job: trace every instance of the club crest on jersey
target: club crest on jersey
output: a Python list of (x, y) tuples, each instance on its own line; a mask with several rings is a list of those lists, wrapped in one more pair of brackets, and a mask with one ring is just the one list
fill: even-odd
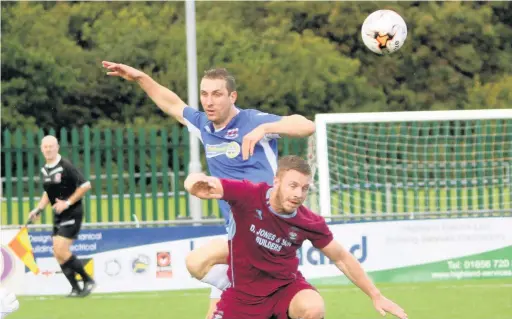
[(299, 229), (295, 227), (291, 227), (289, 234), (289, 239), (292, 241), (296, 241), (298, 237), (298, 231)]
[(61, 182), (61, 173), (58, 173), (54, 175), (54, 182), (59, 183)]
[(229, 129), (224, 137), (228, 139), (234, 139), (238, 137), (239, 129), (237, 128), (233, 128), (235, 129)]

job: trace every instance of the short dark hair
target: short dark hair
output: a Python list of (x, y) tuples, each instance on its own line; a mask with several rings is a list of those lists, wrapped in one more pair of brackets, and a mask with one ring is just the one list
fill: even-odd
[(236, 91), (236, 82), (234, 76), (229, 73), (226, 68), (215, 68), (204, 71), (203, 79), (221, 79), (226, 81), (226, 87), (229, 93)]
[(290, 156), (285, 156), (281, 158), (278, 162), (278, 166), (276, 175), (278, 176), (285, 172), (292, 170), (298, 171), (300, 173), (310, 176), (312, 172), (311, 173), (311, 168), (307, 161), (301, 157), (293, 155), (288, 155)]

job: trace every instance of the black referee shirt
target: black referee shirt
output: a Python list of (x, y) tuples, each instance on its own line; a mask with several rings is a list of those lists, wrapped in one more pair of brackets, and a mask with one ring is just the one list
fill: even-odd
[[(86, 183), (86, 181), (82, 174), (77, 168), (73, 166), (69, 160), (62, 158), (59, 154), (59, 158), (56, 164), (43, 166), (41, 169), (43, 183), (43, 187), (52, 205), (55, 203), (57, 198), (61, 200), (66, 200), (74, 193), (77, 188)], [(76, 203), (72, 204), (69, 208), (63, 211), (62, 214), (75, 213), (82, 214), (82, 201), (80, 198)]]

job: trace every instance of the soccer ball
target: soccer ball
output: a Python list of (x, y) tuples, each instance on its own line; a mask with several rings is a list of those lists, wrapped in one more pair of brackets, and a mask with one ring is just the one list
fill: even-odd
[(362, 39), (366, 47), (378, 55), (390, 54), (400, 49), (403, 45), (407, 37), (407, 26), (403, 18), (397, 13), (391, 10), (379, 10), (370, 14), (365, 20), (362, 25), (361, 31)]

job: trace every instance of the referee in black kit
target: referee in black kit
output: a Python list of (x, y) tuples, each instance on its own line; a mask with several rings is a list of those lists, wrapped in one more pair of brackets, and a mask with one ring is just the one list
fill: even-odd
[[(90, 182), (85, 180), (80, 171), (60, 155), (58, 141), (54, 136), (48, 135), (41, 140), (41, 149), (47, 164), (41, 168), (44, 192), (36, 208), (30, 212), (29, 219), (33, 220), (38, 217), (48, 204), (52, 204), (54, 215), (53, 232), (52, 236), (54, 255), (61, 267), (62, 271), (72, 286), (72, 290), (68, 297), (84, 297), (90, 294), (95, 286), (95, 282), (86, 272), (81, 262), (71, 253), (70, 248), (74, 240), (78, 237), (83, 217), (82, 197), (92, 188)], [(83, 289), (80, 288), (76, 279), (76, 274), (80, 275), (84, 282)]]

